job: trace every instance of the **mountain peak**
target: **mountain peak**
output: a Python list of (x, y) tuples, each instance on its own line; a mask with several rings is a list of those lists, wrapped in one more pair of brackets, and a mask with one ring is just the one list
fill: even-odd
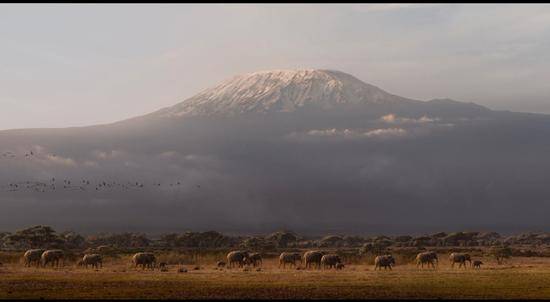
[(260, 71), (236, 76), (223, 82), (216, 86), (203, 91), (193, 97), (171, 107), (165, 108), (154, 114), (162, 116), (212, 115), (229, 115), (245, 113), (291, 112), (305, 106), (315, 106), (325, 109), (343, 105), (372, 104), (384, 104), (401, 102), (407, 99), (390, 94), (377, 87), (363, 82), (351, 75), (340, 71), (315, 69), (300, 69), (296, 70), (276, 70)]

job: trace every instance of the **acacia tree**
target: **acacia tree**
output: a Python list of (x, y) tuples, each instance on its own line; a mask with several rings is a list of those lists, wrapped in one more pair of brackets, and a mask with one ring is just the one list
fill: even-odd
[(389, 248), (391, 244), (391, 242), (387, 240), (380, 240), (371, 243), (367, 243), (362, 246), (359, 250), (359, 255), (365, 255), (369, 253), (373, 254), (374, 255), (381, 255), (387, 253)]
[(62, 245), (65, 241), (57, 235), (54, 229), (49, 226), (38, 225), (32, 227), (17, 231), (13, 234), (7, 236), (6, 241), (10, 243), (19, 243), (28, 246), (32, 248), (43, 248)]
[(510, 247), (506, 246), (494, 246), (490, 249), (489, 254), (494, 257), (499, 265), (503, 263), (504, 259), (509, 259), (512, 255), (512, 250)]

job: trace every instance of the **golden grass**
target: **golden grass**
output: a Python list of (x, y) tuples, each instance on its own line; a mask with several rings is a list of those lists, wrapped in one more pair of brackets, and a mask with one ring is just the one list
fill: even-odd
[(348, 265), (343, 271), (278, 269), (276, 259), (265, 260), (261, 271), (236, 269), (216, 270), (214, 262), (201, 262), (201, 270), (191, 270), (195, 265), (184, 265), (190, 272), (178, 273), (179, 265), (170, 265), (168, 272), (142, 270), (133, 268), (126, 256), (119, 259), (107, 259), (101, 270), (77, 268), (72, 265), (57, 269), (47, 268), (25, 268), (17, 263), (4, 264), (0, 269), (0, 298), (170, 298), (174, 299), (227, 298), (293, 298), (297, 299), (304, 298), (423, 298), (427, 299), (444, 298), (492, 298), (507, 299), (550, 298), (550, 258), (516, 258), (503, 265), (499, 265), (488, 259), (482, 259), (486, 264), (481, 270), (465, 269), (451, 269), (447, 261), (442, 260), (437, 270), (419, 269), (410, 264), (396, 266), (393, 271), (374, 271), (371, 265)]

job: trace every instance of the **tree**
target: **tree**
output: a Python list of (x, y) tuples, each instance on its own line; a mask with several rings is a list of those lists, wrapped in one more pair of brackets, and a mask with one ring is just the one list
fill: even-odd
[(48, 226), (37, 225), (29, 228), (17, 231), (13, 234), (7, 236), (6, 241), (11, 244), (15, 244), (19, 243), (32, 248), (43, 248), (59, 246), (63, 245), (64, 240), (56, 234), (54, 229)]
[(295, 244), (298, 239), (298, 236), (293, 232), (285, 230), (284, 230), (273, 233), (266, 237), (266, 239), (275, 242), (278, 247), (283, 248), (287, 247), (291, 244)]
[(489, 254), (494, 257), (499, 265), (503, 263), (504, 259), (509, 259), (512, 255), (512, 250), (510, 247), (506, 246), (494, 246), (490, 249)]
[(77, 248), (81, 248), (85, 246), (86, 244), (85, 238), (79, 234), (78, 234), (74, 232), (65, 232), (60, 235), (60, 236), (64, 241), (66, 249), (67, 248), (73, 248), (71, 249)]
[(392, 242), (388, 240), (380, 240), (371, 243), (367, 243), (362, 246), (359, 250), (359, 255), (365, 255), (369, 253), (373, 254), (374, 255), (380, 255), (384, 254), (388, 252), (388, 249)]

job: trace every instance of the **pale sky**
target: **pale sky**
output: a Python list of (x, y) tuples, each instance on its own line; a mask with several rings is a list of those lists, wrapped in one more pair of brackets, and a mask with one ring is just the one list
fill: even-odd
[(346, 4), (259, 5), (121, 4), (115, 5), (40, 4), (0, 5), (0, 129), (19, 128), (80, 126), (111, 122), (147, 113), (180, 102), (204, 89), (237, 74), (269, 69), (320, 68), (344, 71), (394, 94), (416, 99), (448, 98), (485, 105), (493, 109), (550, 113), (550, 4), (450, 4)]

